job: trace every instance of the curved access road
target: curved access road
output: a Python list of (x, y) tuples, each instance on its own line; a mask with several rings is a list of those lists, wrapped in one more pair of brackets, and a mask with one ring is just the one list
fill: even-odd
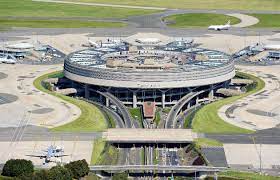
[(233, 13), (229, 14), (226, 14), (226, 15), (235, 17), (241, 20), (241, 22), (237, 24), (232, 25), (232, 27), (236, 27), (241, 28), (248, 27), (256, 24), (259, 23), (259, 19), (255, 17), (249, 15), (237, 13)]
[(189, 102), (192, 99), (202, 93), (206, 92), (208, 90), (201, 90), (203, 91), (195, 92), (191, 92), (186, 95), (179, 100), (171, 109), (167, 117), (165, 127), (168, 128), (175, 128), (176, 126), (177, 115), (185, 104)]
[(124, 104), (116, 97), (110, 93), (108, 92), (102, 92), (98, 91), (98, 93), (107, 98), (109, 98), (112, 103), (116, 105), (119, 109), (119, 111), (120, 111), (124, 121), (126, 128), (132, 128), (133, 121), (130, 115), (130, 114)]

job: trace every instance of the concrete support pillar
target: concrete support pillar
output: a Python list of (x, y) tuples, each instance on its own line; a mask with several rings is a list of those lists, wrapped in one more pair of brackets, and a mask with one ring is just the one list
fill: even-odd
[(189, 109), (191, 107), (191, 103), (189, 102), (187, 105), (187, 109)]
[(137, 96), (135, 91), (133, 91), (133, 108), (136, 108), (137, 106)]
[(89, 91), (88, 84), (85, 84), (85, 98), (88, 99), (89, 97)]
[(208, 97), (211, 102), (214, 98), (214, 94), (213, 85), (211, 85), (210, 90), (208, 96)]
[(99, 98), (99, 102), (102, 103), (103, 103), (102, 99), (103, 101), (103, 97), (100, 93)]
[(225, 81), (227, 82), (224, 82), (223, 86), (225, 87), (223, 88), (229, 88), (230, 81)]
[(106, 107), (109, 107), (110, 103), (109, 98), (106, 97)]
[(165, 108), (165, 92), (162, 92), (162, 108)]
[(200, 104), (199, 103), (198, 100), (199, 102), (199, 97), (197, 95), (196, 100), (196, 105)]

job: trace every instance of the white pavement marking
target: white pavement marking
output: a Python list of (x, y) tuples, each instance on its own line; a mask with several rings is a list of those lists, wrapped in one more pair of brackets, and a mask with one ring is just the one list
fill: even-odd
[[(12, 158), (15, 158), (31, 160), (34, 164), (35, 165), (42, 165), (44, 161), (44, 159), (39, 159), (41, 158), (26, 156), (29, 155), (42, 155), (46, 153), (42, 151), (45, 150), (51, 145), (55, 145), (60, 146), (64, 148), (65, 155), (69, 155), (62, 158), (63, 162), (67, 162), (72, 161), (84, 159), (90, 164), (92, 152), (92, 141), (20, 141), (22, 142), (18, 142), (16, 146), (10, 146), (10, 142), (0, 142), (1, 151), (0, 152), (0, 164), (4, 163), (8, 160)], [(53, 165), (52, 163), (49, 165)]]
[[(219, 109), (218, 113), (221, 118), (227, 122), (240, 127), (255, 130), (265, 129), (272, 128), (280, 124), (280, 82), (279, 65), (272, 66), (236, 66), (244, 72), (255, 75), (261, 78), (265, 81), (265, 88), (262, 90), (260, 95), (259, 92), (248, 96), (228, 105), (226, 105)], [(227, 117), (225, 113), (227, 109), (232, 106), (240, 106), (235, 109), (231, 115), (231, 118)], [(253, 113), (250, 110), (258, 111), (263, 113)]]
[(33, 86), (33, 82), (37, 77), (47, 73), (62, 69), (62, 65), (45, 65), (41, 66), (37, 65), (27, 65), (21, 64), (11, 65), (1, 64), (0, 68), (0, 72), (4, 72), (9, 75), (6, 79), (1, 79), (0, 88), (2, 93), (6, 93), (18, 96), (18, 100), (14, 102), (0, 105), (0, 115), (1, 113), (0, 122), (0, 127), (16, 127), (20, 124), (18, 122), (22, 119), (24, 115), (30, 111), (38, 109), (47, 108), (53, 109), (53, 111), (37, 114), (33, 113), (28, 123), (30, 125), (42, 126), (49, 127), (53, 127), (61, 125), (72, 121), (76, 119), (81, 113), (80, 109), (74, 105), (64, 101), (58, 98), (48, 94), (39, 91)]
[(232, 13), (234, 14), (227, 14), (228, 16), (232, 16), (237, 18), (241, 20), (241, 22), (237, 24), (231, 26), (234, 27), (239, 27), (244, 28), (242, 27), (247, 27), (257, 24), (259, 21), (259, 19), (255, 17), (248, 15), (236, 13)]
[(123, 5), (112, 4), (96, 3), (77, 2), (66, 1), (52, 0), (33, 0), (31, 1), (42, 2), (58, 3), (69, 4), (81, 5), (94, 6), (110, 7), (119, 8), (125, 8), (138, 9), (155, 10), (166, 10), (167, 8), (154, 7), (140, 6)]
[(261, 153), (261, 158), (262, 168), (267, 169), (271, 169), (276, 166), (280, 166), (280, 152), (279, 154), (280, 145), (266, 144), (261, 144), (263, 145), (257, 144), (223, 144), (224, 148), (227, 161), (227, 162), (230, 166), (234, 166), (243, 165), (252, 166), (255, 168), (259, 168), (260, 166), (260, 155)]

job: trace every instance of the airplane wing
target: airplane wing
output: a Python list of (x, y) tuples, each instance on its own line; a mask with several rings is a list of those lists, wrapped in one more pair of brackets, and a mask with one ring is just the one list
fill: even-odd
[(64, 154), (62, 155), (56, 155), (53, 157), (61, 157), (68, 156), (70, 155), (66, 155)]
[(48, 156), (45, 155), (25, 155), (31, 157), (45, 158)]

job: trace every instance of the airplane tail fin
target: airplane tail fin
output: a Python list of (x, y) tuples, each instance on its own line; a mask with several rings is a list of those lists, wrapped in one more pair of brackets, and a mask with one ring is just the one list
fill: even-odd
[(230, 25), (231, 21), (230, 23), (230, 19), (226, 24), (226, 25)]

